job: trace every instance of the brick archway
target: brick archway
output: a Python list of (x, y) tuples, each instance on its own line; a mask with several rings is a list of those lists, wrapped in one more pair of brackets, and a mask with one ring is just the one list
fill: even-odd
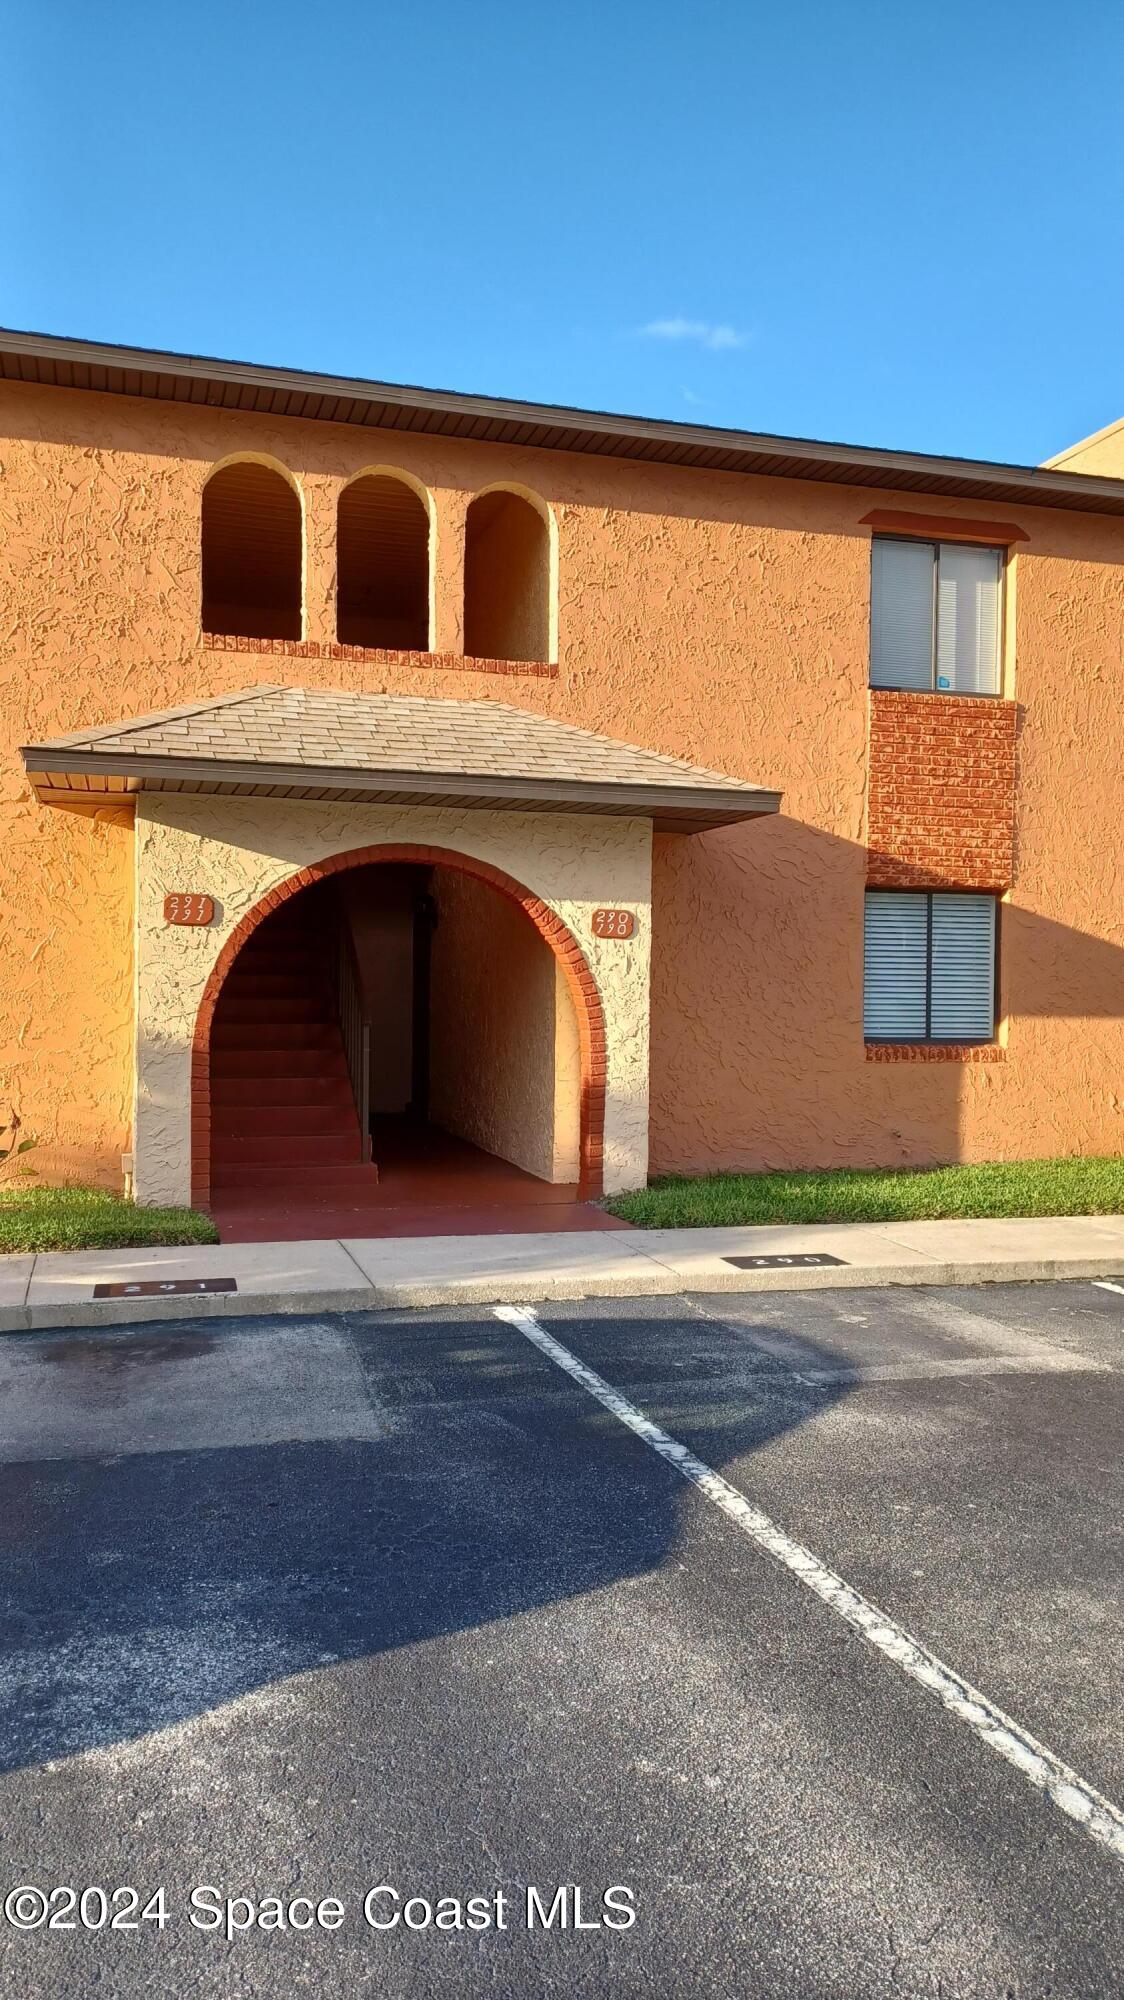
[(336, 874), (370, 864), (417, 863), (447, 867), (480, 880), (508, 898), (524, 911), (561, 964), (574, 1004), (578, 1025), (581, 1062), (579, 1199), (592, 1199), (602, 1192), (604, 1123), (606, 1092), (606, 1035), (600, 994), (585, 957), (572, 933), (551, 908), (518, 881), (486, 862), (455, 850), (415, 843), (393, 843), (348, 850), (302, 868), (272, 889), (242, 918), (224, 944), (208, 978), (196, 1017), (191, 1057), (191, 1198), (193, 1206), (207, 1208), (210, 1201), (211, 1119), (210, 1039), (215, 1010), (222, 987), (241, 949), (264, 919), (301, 891)]

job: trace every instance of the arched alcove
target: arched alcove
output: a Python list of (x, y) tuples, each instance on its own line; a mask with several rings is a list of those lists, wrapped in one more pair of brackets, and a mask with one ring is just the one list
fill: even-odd
[(278, 468), (258, 460), (240, 459), (216, 469), (203, 490), (201, 532), (202, 584), (202, 627), (207, 633), (261, 639), (299, 640), (302, 635), (302, 514), (300, 498), (288, 476)]
[(340, 643), (421, 651), (428, 650), (430, 619), (430, 514), (425, 500), (405, 479), (391, 473), (366, 473), (348, 483), (340, 495), (337, 517), (337, 635)]
[(479, 493), (469, 506), (466, 523), (464, 582), (464, 648), (469, 656), (531, 662), (548, 662), (551, 650), (551, 533), (548, 518), (528, 497), (506, 488)]
[[(212, 968), (197, 1012), (192, 1051), (192, 1199), (205, 1207), (211, 1198), (212, 1141), (223, 1138), (229, 1102), (215, 1103), (216, 1060), (226, 1062), (226, 1090), (234, 1081), (240, 1102), (254, 1107), (255, 1167), (276, 1180), (292, 1163), (276, 1134), (257, 1130), (263, 1115), (258, 1071), (268, 1062), (270, 1039), (254, 1012), (288, 966), (290, 985), (311, 960), (308, 937), (297, 936), (303, 910), (326, 910), (316, 899), (331, 885), (339, 895), (366, 873), (428, 872), (442, 941), (432, 970), (437, 995), (430, 1021), (435, 1106), (447, 1123), (473, 1142), (490, 1147), (535, 1112), (534, 1062), (567, 1064), (567, 1022), (573, 1022), (572, 1080), (553, 1070), (551, 1086), (574, 1091), (573, 1140), (553, 1129), (555, 1167), (570, 1148), (581, 1197), (601, 1191), (606, 1079), (606, 1029), (600, 994), (580, 945), (555, 912), (510, 875), (474, 856), (432, 845), (388, 843), (340, 852), (301, 869), (268, 891), (237, 924)], [(302, 1023), (290, 1017), (295, 1003), (286, 998), (271, 1033), (279, 1048), (304, 1047)], [(365, 911), (374, 926), (369, 947), (381, 965), (387, 966), (387, 908), (369, 895)], [(348, 929), (364, 957), (362, 894), (348, 905)], [(312, 1090), (311, 1127), (316, 1128), (325, 1091), (312, 1073), (299, 1081)], [(542, 1148), (525, 1157), (530, 1171), (553, 1177)], [(309, 1147), (294, 1147), (297, 1175), (307, 1178)], [(373, 1042), (380, 1060), (391, 1038), (383, 1021)], [(340, 1166), (321, 1163), (320, 1172), (354, 1174), (345, 1157)], [(253, 980), (244, 991), (227, 983), (249, 969)], [(225, 1015), (225, 1044), (216, 1050), (213, 1029)], [(539, 1088), (538, 1116), (545, 1132), (547, 1098)], [(557, 967), (558, 992), (543, 971)], [(243, 1141), (230, 1121), (235, 1155)], [(460, 1013), (450, 999), (455, 986), (461, 997)]]

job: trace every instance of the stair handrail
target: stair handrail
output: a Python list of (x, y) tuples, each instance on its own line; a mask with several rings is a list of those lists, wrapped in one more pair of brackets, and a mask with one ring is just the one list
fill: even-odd
[(347, 917), (341, 913), (338, 925), (333, 981), (338, 1015), (348, 1072), (360, 1130), (360, 1158), (366, 1164), (372, 1159), (372, 1147), (370, 1128), (370, 1046), (371, 1024), (364, 998), (362, 974)]

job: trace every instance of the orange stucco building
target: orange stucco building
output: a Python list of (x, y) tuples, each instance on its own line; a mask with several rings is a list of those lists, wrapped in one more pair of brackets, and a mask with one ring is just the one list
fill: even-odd
[(39, 1172), (120, 1186), (124, 1158), (141, 1200), (208, 1199), (378, 1169), (380, 1120), (426, 1121), (558, 1190), (620, 1188), (667, 1170), (1001, 1159), (1124, 1149), (1124, 482), (1110, 472), (993, 466), (605, 417), (7, 334), (0, 337), (4, 975), (0, 1091), (38, 1141)]

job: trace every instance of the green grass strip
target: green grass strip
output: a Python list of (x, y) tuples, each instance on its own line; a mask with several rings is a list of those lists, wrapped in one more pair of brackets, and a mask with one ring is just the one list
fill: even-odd
[(917, 1169), (819, 1170), (661, 1177), (645, 1189), (609, 1198), (604, 1206), (618, 1218), (645, 1229), (840, 1222), (880, 1222), (991, 1217), (1026, 1217), (1124, 1213), (1124, 1157), (1059, 1159)]
[(40, 1187), (17, 1182), (0, 1189), (0, 1252), (22, 1252), (208, 1244), (218, 1242), (218, 1230), (208, 1217), (190, 1208), (142, 1207), (111, 1193), (84, 1187)]

